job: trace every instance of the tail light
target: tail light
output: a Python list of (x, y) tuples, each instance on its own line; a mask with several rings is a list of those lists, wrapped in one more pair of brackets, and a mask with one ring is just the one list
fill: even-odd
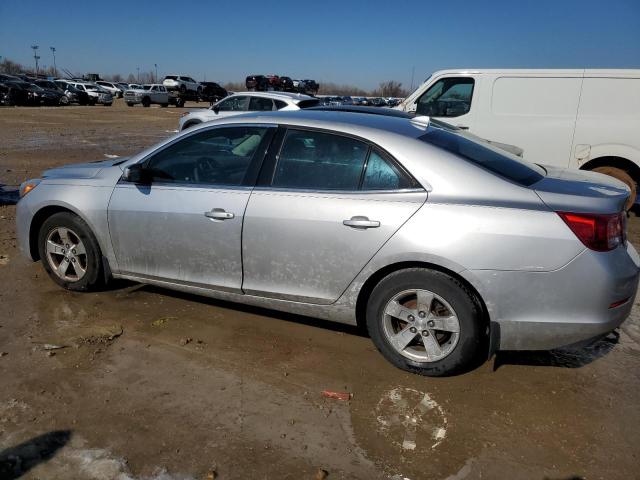
[(622, 212), (615, 214), (590, 214), (563, 212), (557, 212), (558, 214), (583, 244), (590, 249), (597, 251), (609, 251), (614, 249), (626, 241), (626, 214)]

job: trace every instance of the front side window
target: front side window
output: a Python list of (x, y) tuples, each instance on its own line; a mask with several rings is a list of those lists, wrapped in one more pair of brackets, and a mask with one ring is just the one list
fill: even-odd
[(368, 151), (368, 145), (360, 141), (347, 137), (319, 132), (295, 130), (288, 130), (284, 139), (272, 182), (273, 187), (308, 189), (321, 190), (358, 190), (361, 174)]
[(362, 185), (362, 190), (395, 190), (411, 188), (416, 186), (413, 180), (401, 171), (381, 152), (374, 148), (371, 153), (368, 160)]
[(271, 99), (259, 97), (251, 97), (249, 105), (249, 111), (273, 111), (273, 102)]
[(147, 165), (151, 171), (154, 181), (173, 183), (192, 184), (223, 185), (234, 186), (242, 185), (256, 150), (267, 131), (267, 128), (245, 127), (233, 127), (231, 128), (218, 128), (202, 132), (186, 137), (152, 156)]
[(451, 77), (440, 79), (434, 84), (418, 99), (416, 111), (416, 115), (423, 115), (435, 117), (455, 117), (463, 115), (469, 112), (473, 93), (474, 83), (474, 79), (467, 77)]
[(248, 109), (249, 101), (249, 97), (245, 96), (235, 96), (224, 100), (217, 105), (218, 111), (245, 111)]

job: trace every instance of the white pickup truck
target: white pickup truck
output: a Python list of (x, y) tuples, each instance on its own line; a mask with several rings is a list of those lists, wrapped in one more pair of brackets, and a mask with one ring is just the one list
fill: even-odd
[(131, 107), (139, 103), (143, 105), (143, 107), (148, 107), (152, 104), (159, 104), (163, 107), (167, 107), (169, 104), (169, 94), (164, 86), (159, 84), (146, 84), (139, 88), (130, 89), (124, 92), (124, 99), (127, 105)]

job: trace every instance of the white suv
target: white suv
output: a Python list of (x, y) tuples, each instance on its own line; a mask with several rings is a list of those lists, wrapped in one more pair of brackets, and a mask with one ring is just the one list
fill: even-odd
[(114, 98), (119, 97), (117, 98), (122, 98), (123, 94), (123, 90), (116, 84), (112, 82), (102, 81), (96, 81), (95, 83), (104, 89), (110, 92)]
[(133, 107), (134, 105), (139, 103), (143, 105), (143, 107), (148, 107), (152, 104), (159, 104), (163, 107), (167, 107), (169, 103), (169, 95), (165, 87), (159, 84), (146, 84), (137, 88), (132, 88), (124, 92), (124, 100), (129, 107)]
[(200, 94), (202, 89), (199, 83), (190, 77), (182, 75), (168, 75), (164, 78), (163, 83), (164, 87), (168, 90), (177, 90), (184, 94), (185, 93), (190, 92)]
[(319, 99), (307, 95), (283, 92), (240, 92), (226, 97), (207, 109), (200, 109), (183, 113), (179, 121), (179, 131), (195, 125), (225, 117), (255, 111), (274, 111), (278, 110), (289, 111), (298, 110), (319, 105)]
[(113, 102), (113, 97), (110, 92), (95, 84), (86, 82), (65, 81), (66, 83), (71, 85), (78, 89), (87, 93), (89, 97), (89, 102), (91, 105), (100, 104), (106, 106), (111, 106)]

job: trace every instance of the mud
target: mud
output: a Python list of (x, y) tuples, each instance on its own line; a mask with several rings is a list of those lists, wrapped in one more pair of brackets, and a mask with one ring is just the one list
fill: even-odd
[[(85, 294), (65, 292), (48, 279), (40, 264), (24, 260), (16, 250), (14, 205), (1, 205), (0, 210), (0, 478), (57, 479), (314, 479), (325, 469), (328, 479), (466, 479), (491, 478), (530, 479), (625, 479), (638, 477), (640, 427), (640, 324), (637, 305), (632, 318), (617, 332), (590, 347), (571, 352), (506, 352), (459, 378), (426, 379), (396, 370), (379, 355), (367, 337), (354, 328), (122, 282), (107, 291)], [(67, 163), (127, 155), (152, 144), (174, 131), (182, 109), (128, 108), (119, 101), (112, 107), (0, 108), (0, 183), (9, 189), (46, 168)], [(640, 246), (640, 221), (633, 216), (629, 223), (632, 241)], [(349, 402), (323, 397), (323, 390), (352, 393)], [(44, 345), (64, 346), (47, 350)]]

